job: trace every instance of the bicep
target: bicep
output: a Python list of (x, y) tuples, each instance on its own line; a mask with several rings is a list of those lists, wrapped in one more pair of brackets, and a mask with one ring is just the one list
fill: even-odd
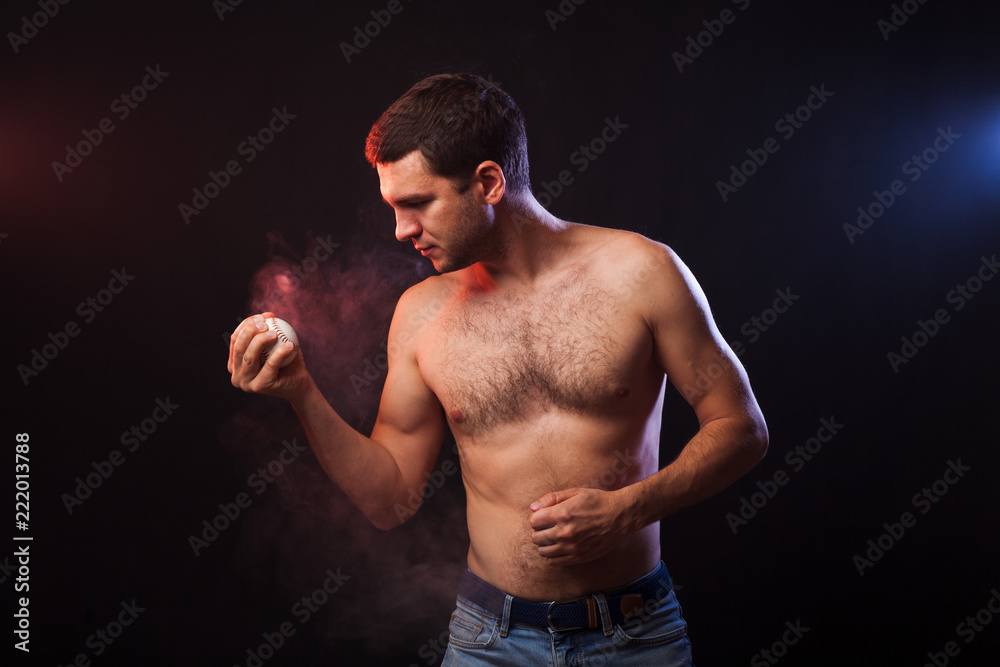
[(405, 315), (398, 306), (388, 340), (388, 369), (376, 422), (370, 438), (387, 450), (396, 462), (405, 488), (415, 488), (419, 493), (426, 478), (425, 473), (430, 473), (440, 451), (445, 425), (442, 408), (436, 396), (424, 381), (416, 359), (416, 334)]
[(715, 324), (706, 296), (692, 273), (672, 251), (664, 247), (657, 279), (651, 287), (649, 317), (659, 362), (670, 380), (695, 411), (700, 423), (728, 417), (755, 417), (759, 410), (751, 392), (745, 370)]

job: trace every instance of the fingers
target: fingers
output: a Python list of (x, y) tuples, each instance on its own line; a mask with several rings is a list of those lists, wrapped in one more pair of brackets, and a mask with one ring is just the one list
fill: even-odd
[(551, 565), (566, 565), (591, 561), (596, 555), (592, 554), (588, 555), (587, 547), (576, 539), (572, 531), (567, 533), (560, 537), (556, 537), (555, 529), (539, 533), (533, 532), (532, 540), (537, 549), (538, 555)]
[(571, 517), (566, 512), (560, 511), (535, 513), (530, 519), (531, 531), (531, 540), (537, 547), (552, 547), (571, 535), (573, 529), (567, 524)]
[(578, 493), (580, 489), (570, 489), (561, 491), (547, 493), (531, 504), (530, 508), (535, 512), (542, 509), (556, 505), (572, 497)]
[(262, 322), (264, 318), (260, 315), (256, 315), (244, 319), (234, 330), (230, 338), (230, 345), (228, 365), (229, 372), (233, 373), (237, 371), (239, 362), (239, 358), (245, 350), (245, 338), (240, 338), (248, 326), (254, 326), (258, 321)]
[(567, 565), (590, 561), (608, 551), (616, 538), (610, 535), (608, 528), (615, 519), (605, 511), (607, 507), (602, 501), (602, 493), (591, 489), (573, 488), (550, 493), (543, 496), (531, 505), (533, 512), (528, 518), (531, 529), (531, 540), (538, 550), (538, 554), (552, 565)]
[(566, 523), (568, 515), (562, 517), (558, 520), (546, 520), (535, 525), (535, 518), (541, 513), (536, 513), (532, 518), (531, 540), (536, 547), (539, 555), (550, 565), (565, 565), (575, 563), (579, 546), (574, 540), (576, 532), (574, 528)]
[(557, 504), (559, 501), (559, 492), (553, 492), (544, 495), (536, 501), (531, 504), (530, 508), (534, 511)]
[(554, 547), (560, 543), (559, 537), (557, 537), (555, 529), (547, 529), (544, 531), (533, 531), (531, 537), (532, 541), (536, 546), (541, 548), (548, 547)]
[(231, 335), (231, 349), (233, 344), (243, 329), (249, 324), (263, 321), (269, 318), (276, 317), (274, 313), (269, 311), (267, 311), (262, 313), (250, 316), (246, 318), (236, 327)]
[(529, 518), (529, 524), (533, 531), (539, 531), (549, 529), (556, 525), (557, 520), (553, 512), (536, 511)]
[[(261, 354), (265, 348), (276, 340), (275, 332), (269, 330), (264, 321), (267, 316), (272, 316), (272, 313), (267, 312), (246, 318), (231, 336), (229, 361), (227, 367), (231, 375), (232, 385), (247, 391), (255, 391), (251, 383), (265, 370), (260, 361)], [(275, 360), (279, 366), (281, 362), (290, 352), (280, 350), (283, 354), (273, 354), (269, 361)], [(261, 380), (273, 380), (273, 376), (277, 373), (278, 366), (274, 366)]]
[[(263, 365), (265, 367), (273, 368), (276, 374), (286, 363), (286, 358), (295, 357), (298, 353), (293, 344), (289, 340), (282, 343), (278, 343), (269, 353)], [(275, 341), (272, 336), (265, 345), (266, 346)]]
[(253, 391), (257, 389), (251, 386), (254, 380), (259, 379), (269, 381), (276, 375), (278, 370), (276, 366), (269, 367), (262, 363), (262, 355), (265, 349), (276, 341), (276, 334), (272, 331), (267, 330), (265, 325), (264, 331), (250, 329), (251, 337), (243, 355), (238, 358), (242, 361), (238, 379), (241, 387), (244, 391)]
[(530, 505), (532, 512), (530, 523), (533, 529), (539, 530), (554, 526), (558, 520), (564, 520), (569, 517), (566, 511), (558, 512), (552, 509), (579, 494), (582, 489), (574, 488), (545, 494)]
[[(266, 332), (268, 328), (259, 315), (245, 320), (233, 335), (230, 356), (230, 363), (234, 386), (240, 386), (241, 380), (244, 376), (247, 367), (253, 367), (259, 358), (250, 353), (250, 348), (258, 334)], [(257, 347), (258, 354), (261, 346), (259, 343)]]
[(578, 546), (564, 541), (550, 541), (546, 538), (542, 537), (533, 538), (539, 555), (551, 564), (563, 564), (577, 557), (576, 550)]

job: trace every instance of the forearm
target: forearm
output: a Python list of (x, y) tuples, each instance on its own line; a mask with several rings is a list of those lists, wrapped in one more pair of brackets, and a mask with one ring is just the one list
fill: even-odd
[(633, 530), (638, 530), (683, 508), (698, 503), (719, 493), (745, 474), (761, 460), (767, 448), (767, 432), (762, 419), (732, 417), (706, 422), (672, 463), (645, 479), (621, 489)]
[(313, 450), (326, 474), (377, 527), (384, 530), (400, 523), (392, 513), (392, 508), (405, 493), (402, 475), (396, 462), (386, 448), (357, 431), (341, 418), (314, 384), (310, 382), (310, 387), (301, 398), (290, 401), (301, 421)]

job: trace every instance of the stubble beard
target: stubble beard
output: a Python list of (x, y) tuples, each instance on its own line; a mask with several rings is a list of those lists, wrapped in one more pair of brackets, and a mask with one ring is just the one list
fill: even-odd
[(503, 257), (509, 245), (502, 236), (499, 227), (489, 221), (483, 209), (463, 197), (463, 205), (459, 215), (461, 223), (461, 232), (452, 239), (440, 265), (435, 267), (439, 273), (447, 273), (463, 269), (481, 261), (495, 261)]

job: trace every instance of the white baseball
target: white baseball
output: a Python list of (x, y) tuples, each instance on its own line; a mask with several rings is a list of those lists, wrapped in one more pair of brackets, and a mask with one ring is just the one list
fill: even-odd
[(265, 362), (277, 345), (290, 341), (294, 346), (292, 354), (283, 361), (280, 367), (284, 368), (294, 359), (298, 352), (299, 342), (296, 333), (289, 323), (279, 318), (267, 318), (265, 322), (269, 330), (276, 334), (276, 340), (262, 352), (261, 363)]

